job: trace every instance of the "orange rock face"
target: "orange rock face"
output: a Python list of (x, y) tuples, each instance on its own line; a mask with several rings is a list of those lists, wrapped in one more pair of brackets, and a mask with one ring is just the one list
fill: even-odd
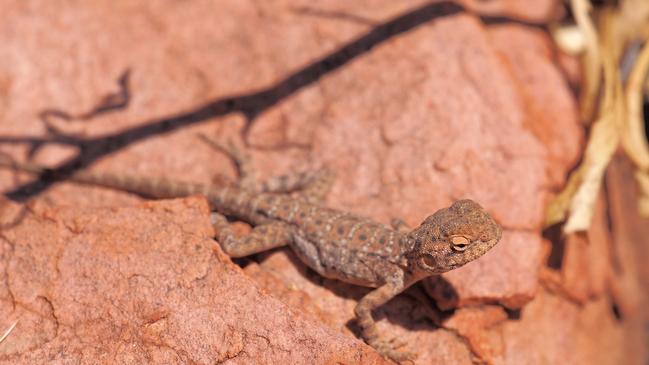
[(260, 289), (222, 253), (211, 238), (212, 231), (206, 202), (201, 197), (178, 200), (146, 203), (124, 208), (87, 209), (81, 208), (50, 208), (35, 204), (14, 228), (3, 230), (2, 252), (4, 270), (2, 290), (10, 296), (2, 304), (3, 319), (16, 319), (18, 323), (2, 344), (0, 362), (8, 364), (53, 362), (142, 364), (147, 363), (183, 364), (190, 363), (202, 364), (229, 361), (237, 363), (384, 363), (383, 359), (360, 341), (323, 326), (316, 320), (297, 315), (279, 301)]
[[(558, 1), (468, 0), (457, 2), (337, 1), (193, 2), (41, 2), (28, 0), (2, 6), (0, 24), (0, 152), (39, 163), (204, 182), (234, 179), (232, 163), (197, 138), (198, 133), (241, 143), (244, 134), (261, 179), (288, 172), (329, 166), (339, 175), (326, 204), (387, 222), (397, 216), (413, 227), (432, 212), (460, 198), (480, 201), (504, 228), (503, 241), (483, 258), (417, 287), (386, 304), (375, 315), (385, 336), (404, 339), (421, 364), (457, 364), (644, 363), (647, 267), (638, 260), (646, 251), (647, 224), (634, 220), (630, 180), (621, 166), (611, 175), (610, 185), (620, 194), (603, 197), (592, 228), (586, 236), (561, 240), (541, 231), (545, 205), (580, 156), (583, 140), (574, 97), (559, 68), (557, 53), (542, 25), (554, 15)], [(352, 308), (368, 289), (324, 279), (308, 269), (284, 248), (233, 264), (214, 244), (205, 201), (198, 197), (150, 203), (130, 194), (63, 182), (44, 188), (25, 175), (0, 170), (0, 187), (14, 199), (30, 188), (32, 201), (24, 205), (0, 201), (0, 273), (0, 333), (17, 320), (17, 325), (0, 344), (0, 363), (78, 362), (85, 363), (382, 363), (386, 361), (358, 339)]]

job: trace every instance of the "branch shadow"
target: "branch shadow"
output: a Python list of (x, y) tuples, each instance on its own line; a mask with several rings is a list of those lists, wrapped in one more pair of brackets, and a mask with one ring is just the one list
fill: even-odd
[[(442, 1), (429, 3), (404, 13), (374, 27), (364, 34), (349, 42), (333, 52), (303, 67), (270, 87), (249, 93), (227, 96), (207, 103), (194, 109), (140, 123), (135, 127), (93, 138), (86, 138), (63, 133), (46, 122), (48, 117), (71, 118), (86, 120), (96, 115), (121, 109), (126, 107), (130, 98), (130, 91), (128, 85), (128, 69), (118, 81), (120, 88), (119, 93), (108, 95), (93, 111), (73, 117), (64, 112), (53, 110), (47, 110), (40, 114), (48, 129), (47, 137), (16, 137), (0, 136), (0, 144), (26, 144), (30, 146), (29, 156), (33, 156), (39, 149), (48, 144), (56, 144), (76, 147), (79, 152), (57, 167), (50, 170), (49, 176), (57, 176), (57, 180), (64, 180), (76, 171), (86, 168), (101, 158), (130, 145), (154, 136), (170, 133), (184, 127), (205, 122), (213, 118), (237, 112), (243, 114), (246, 121), (241, 131), (241, 135), (246, 142), (250, 130), (258, 116), (280, 102), (303, 88), (316, 82), (331, 72), (336, 70), (385, 41), (436, 19), (460, 13), (467, 12), (464, 7), (452, 1)], [(48, 181), (44, 175), (40, 175), (34, 181), (23, 184), (5, 193), (9, 199), (21, 202), (48, 189), (54, 181)], [(495, 22), (488, 17), (481, 17), (488, 23)]]
[(100, 115), (123, 110), (127, 108), (131, 99), (131, 92), (130, 79), (131, 69), (126, 69), (120, 76), (117, 81), (119, 88), (118, 92), (106, 94), (97, 105), (89, 111), (78, 115), (72, 115), (64, 111), (57, 109), (46, 109), (39, 113), (39, 117), (46, 126), (52, 126), (51, 119), (56, 118), (63, 120), (67, 122), (74, 120), (88, 121)]

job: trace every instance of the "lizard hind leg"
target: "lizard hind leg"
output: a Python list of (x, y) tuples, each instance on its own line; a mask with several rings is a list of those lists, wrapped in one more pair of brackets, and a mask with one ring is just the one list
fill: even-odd
[(290, 174), (282, 175), (270, 178), (263, 182), (260, 187), (261, 192), (288, 194), (293, 194), (298, 198), (314, 204), (322, 203), (332, 186), (335, 180), (335, 173), (327, 168), (323, 168), (313, 171), (301, 172)]
[(248, 256), (282, 246), (287, 245), (292, 241), (292, 232), (291, 227), (284, 223), (279, 221), (274, 221), (256, 226), (253, 229), (249, 234), (242, 237), (236, 237), (226, 217), (218, 213), (212, 213), (212, 220), (218, 242), (225, 253), (231, 257), (236, 258)]
[(223, 153), (231, 159), (235, 165), (239, 178), (237, 184), (242, 189), (253, 192), (275, 193), (282, 194), (295, 193), (297, 197), (305, 200), (311, 203), (319, 203), (323, 201), (331, 188), (335, 179), (335, 174), (330, 170), (325, 168), (314, 171), (302, 172), (282, 175), (269, 178), (258, 186), (256, 182), (256, 172), (250, 154), (239, 148), (231, 141), (224, 143), (211, 138), (203, 134), (197, 135), (211, 147)]
[(250, 154), (239, 148), (230, 139), (226, 144), (209, 137), (205, 134), (199, 133), (198, 136), (201, 139), (211, 147), (225, 154), (235, 165), (238, 177), (237, 186), (245, 190), (255, 192), (258, 190), (256, 184), (256, 174)]

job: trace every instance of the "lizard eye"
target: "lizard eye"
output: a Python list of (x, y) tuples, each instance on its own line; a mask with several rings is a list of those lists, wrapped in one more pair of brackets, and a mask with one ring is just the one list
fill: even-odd
[(452, 249), (459, 252), (465, 251), (469, 244), (469, 240), (466, 237), (460, 236), (451, 237)]

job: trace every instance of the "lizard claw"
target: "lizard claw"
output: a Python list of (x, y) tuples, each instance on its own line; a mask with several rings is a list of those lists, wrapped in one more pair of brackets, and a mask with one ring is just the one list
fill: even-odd
[(238, 165), (241, 166), (245, 164), (250, 158), (249, 154), (237, 146), (232, 139), (228, 139), (225, 143), (214, 139), (210, 137), (203, 133), (197, 133), (197, 136), (211, 147), (224, 153)]
[(406, 346), (407, 344), (407, 342), (399, 339), (395, 337), (388, 341), (387, 344), (389, 345), (394, 349), (399, 349)]

